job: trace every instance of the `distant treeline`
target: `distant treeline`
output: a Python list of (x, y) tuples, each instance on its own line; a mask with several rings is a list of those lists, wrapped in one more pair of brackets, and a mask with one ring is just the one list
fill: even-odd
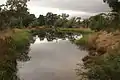
[(0, 29), (12, 28), (17, 27), (17, 28), (30, 27), (42, 26), (55, 27), (68, 27), (79, 26), (80, 24), (81, 17), (80, 19), (80, 17), (76, 17), (69, 19), (68, 20), (69, 15), (64, 13), (61, 15), (53, 14), (52, 12), (48, 12), (46, 15), (46, 16), (41, 15), (40, 14), (38, 18), (35, 17), (35, 14), (30, 14), (29, 10), (28, 12), (27, 4), (28, 0), (6, 0), (8, 1), (4, 4), (0, 5)]
[(69, 28), (80, 27), (88, 27), (92, 29), (97, 31), (100, 30), (104, 30), (110, 28), (115, 29), (120, 27), (120, 22), (119, 24), (120, 18), (120, 4), (119, 0), (102, 0), (109, 5), (112, 11), (106, 14), (107, 13), (102, 13), (91, 17), (83, 20), (81, 20), (81, 17), (73, 17), (69, 19), (68, 20), (69, 14), (64, 13), (60, 15), (52, 13), (53, 12), (48, 12), (45, 16), (40, 14), (38, 18), (35, 17), (35, 14), (30, 14), (27, 7), (27, 2), (30, 0), (7, 0), (5, 4), (0, 5), (0, 29), (13, 28), (17, 27), (18, 28), (28, 27), (45, 26), (54, 28), (57, 27)]

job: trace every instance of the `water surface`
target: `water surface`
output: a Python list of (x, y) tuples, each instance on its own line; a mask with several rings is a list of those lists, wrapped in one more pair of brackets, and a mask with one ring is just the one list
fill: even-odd
[(60, 39), (56, 39), (52, 41), (48, 42), (46, 38), (44, 40), (40, 41), (38, 37), (33, 45), (31, 43), (29, 55), (31, 57), (30, 61), (24, 62), (18, 62), (18, 70), (19, 68), (18, 75), (20, 76), (21, 80), (77, 80), (76, 71), (75, 73), (76, 65), (77, 63), (82, 62), (81, 60), (87, 53), (88, 52), (79, 50), (77, 46), (71, 43), (68, 39), (64, 40)]

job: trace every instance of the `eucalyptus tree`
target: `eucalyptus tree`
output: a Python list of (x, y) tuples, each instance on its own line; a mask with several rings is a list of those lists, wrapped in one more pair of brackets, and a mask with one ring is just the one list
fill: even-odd
[(89, 26), (90, 20), (88, 19), (84, 19), (81, 24), (82, 26), (86, 28), (91, 27)]
[(120, 12), (120, 1), (118, 0), (102, 0), (110, 5), (108, 6), (112, 8), (112, 11), (116, 12)]
[(7, 0), (6, 4), (7, 6), (10, 10), (14, 10), (15, 12), (15, 16), (18, 20), (19, 18), (20, 24), (18, 25), (23, 26), (25, 25), (23, 25), (23, 21), (24, 17), (25, 17), (29, 14), (27, 6), (27, 1), (29, 0)]
[(109, 24), (108, 26), (107, 17), (104, 13), (102, 13), (97, 15), (96, 15), (89, 18), (89, 26), (91, 29), (99, 31), (99, 30), (103, 30), (107, 28), (108, 28)]
[(81, 17), (77, 17), (76, 19), (78, 27), (79, 26), (81, 26)]
[(120, 22), (119, 24), (120, 20), (120, 0), (102, 0), (107, 3), (108, 3), (110, 8), (112, 9), (112, 14), (111, 12), (112, 16), (110, 16), (114, 18), (112, 22), (112, 24), (115, 24), (113, 25), (119, 28), (120, 26)]
[(51, 27), (55, 25), (55, 23), (59, 18), (60, 17), (56, 14), (51, 13), (53, 12), (48, 12), (45, 17), (45, 23), (46, 25)]
[(37, 19), (40, 27), (41, 26), (45, 25), (45, 16), (41, 15), (40, 14), (38, 18)]
[(78, 26), (77, 25), (77, 21), (76, 17), (73, 17), (67, 21), (67, 23), (66, 27), (71, 28)]

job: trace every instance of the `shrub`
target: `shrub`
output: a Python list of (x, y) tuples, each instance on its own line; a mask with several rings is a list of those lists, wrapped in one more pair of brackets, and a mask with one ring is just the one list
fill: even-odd
[(15, 32), (12, 37), (14, 41), (16, 48), (17, 51), (20, 52), (22, 51), (20, 50), (22, 50), (27, 46), (25, 45), (29, 44), (30, 39), (31, 35), (28, 30), (22, 30), (24, 29), (20, 30), (17, 30), (16, 28)]
[[(83, 71), (80, 67), (77, 71), (78, 75), (80, 76), (84, 76), (84, 78), (88, 78), (88, 80), (119, 80), (120, 78), (120, 50), (118, 49), (116, 49), (112, 51), (107, 54), (93, 58), (91, 63), (90, 63), (86, 65), (84, 65), (84, 69)], [(82, 70), (83, 72), (80, 71)], [(82, 78), (81, 80), (83, 80)]]
[(0, 80), (18, 80), (18, 78), (16, 74), (17, 72), (17, 66), (16, 57), (15, 50), (15, 46), (13, 42), (13, 40), (11, 36), (2, 36), (4, 35), (0, 36)]

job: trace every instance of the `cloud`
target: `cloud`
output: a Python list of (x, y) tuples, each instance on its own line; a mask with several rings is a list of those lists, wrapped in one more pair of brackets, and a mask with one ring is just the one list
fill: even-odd
[(0, 4), (4, 4), (7, 0), (0, 0)]
[(30, 6), (32, 7), (28, 6), (30, 9), (29, 8), (30, 13), (35, 14), (36, 14), (37, 18), (40, 14), (46, 15), (47, 12), (51, 12), (57, 14), (67, 13), (68, 14), (72, 17), (73, 16), (79, 16), (83, 18), (86, 18), (95, 14), (96, 13), (90, 13), (81, 11), (69, 10), (62, 10), (58, 8), (42, 7), (34, 6), (35, 7)]
[(107, 4), (103, 3), (103, 1), (101, 0), (31, 0), (32, 5), (45, 7), (49, 7), (62, 9), (69, 10), (74, 10), (88, 12), (105, 12), (109, 10), (107, 9), (109, 9)]
[(29, 4), (30, 12), (35, 13), (38, 17), (38, 14), (44, 14), (44, 16), (47, 12), (51, 12), (59, 14), (64, 13), (68, 13), (72, 16), (80, 16), (84, 18), (88, 17), (92, 15), (94, 15), (98, 13), (104, 12), (108, 12), (110, 10), (107, 4), (103, 3), (103, 1), (101, 0), (32, 0), (27, 4)]
[[(101, 0), (30, 0), (30, 2), (28, 2), (28, 7), (30, 12), (36, 14), (37, 17), (39, 14), (43, 14), (44, 15), (48, 12), (52, 12), (57, 14), (66, 13), (70, 14), (72, 16), (80, 16), (84, 18), (88, 17), (92, 15), (94, 15), (98, 13), (104, 12), (108, 12), (110, 10), (107, 4), (103, 3), (103, 1)], [(1, 5), (2, 4), (5, 3), (6, 0), (0, 0)]]

